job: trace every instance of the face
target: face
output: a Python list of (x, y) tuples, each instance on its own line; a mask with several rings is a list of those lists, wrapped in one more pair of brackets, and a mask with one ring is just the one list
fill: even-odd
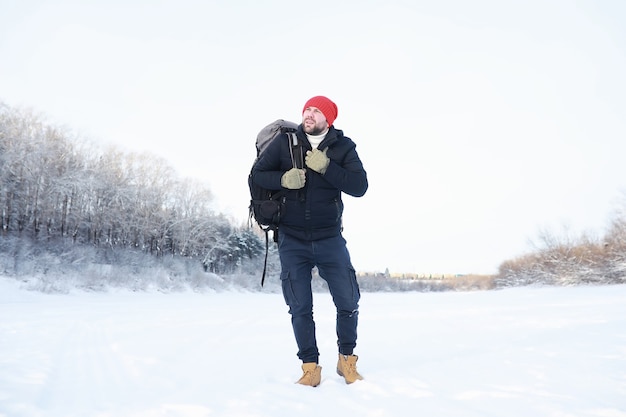
[(323, 113), (316, 107), (307, 107), (304, 111), (302, 117), (303, 128), (305, 132), (311, 135), (319, 135), (325, 132), (328, 128), (328, 124), (326, 119)]

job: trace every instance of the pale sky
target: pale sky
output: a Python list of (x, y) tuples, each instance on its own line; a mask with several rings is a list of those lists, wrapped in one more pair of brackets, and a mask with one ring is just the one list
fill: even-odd
[(55, 125), (66, 126), (79, 136), (132, 151), (147, 151), (163, 157), (183, 176), (206, 181), (215, 195), (216, 207), (236, 221), (247, 221), (249, 197), (246, 178), (255, 155), (254, 141), (260, 128), (279, 117), (299, 122), (303, 103), (313, 95), (326, 95), (338, 104), (339, 114), (334, 125), (354, 140), (368, 174), (371, 188), (363, 198), (345, 197), (344, 231), (356, 270), (429, 273), (495, 273), (501, 262), (526, 254), (543, 230), (602, 236), (626, 187), (626, 21), (626, 1), (490, 0), (281, 1), (193, 0), (136, 1), (0, 0), (0, 100), (11, 106), (31, 108)]

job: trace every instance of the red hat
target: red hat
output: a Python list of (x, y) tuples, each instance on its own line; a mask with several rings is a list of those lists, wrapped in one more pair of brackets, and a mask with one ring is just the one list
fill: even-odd
[(333, 124), (338, 114), (338, 109), (335, 103), (326, 97), (322, 96), (316, 96), (309, 99), (305, 104), (303, 108), (303, 114), (307, 107), (315, 107), (319, 109), (324, 115), (327, 121), (329, 128)]

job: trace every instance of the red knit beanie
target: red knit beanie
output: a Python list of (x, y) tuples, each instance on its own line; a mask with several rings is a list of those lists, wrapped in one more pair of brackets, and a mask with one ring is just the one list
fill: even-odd
[(338, 115), (338, 109), (335, 103), (326, 97), (322, 96), (316, 96), (309, 99), (305, 104), (303, 108), (303, 114), (307, 107), (315, 107), (319, 109), (324, 115), (327, 121), (329, 128), (333, 124)]

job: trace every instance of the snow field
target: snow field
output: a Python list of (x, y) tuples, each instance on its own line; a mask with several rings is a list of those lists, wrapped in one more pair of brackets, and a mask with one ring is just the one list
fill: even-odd
[(577, 416), (626, 417), (626, 286), (551, 288), (520, 288), (497, 291), (426, 293), (363, 293), (360, 312), (358, 366), (365, 379), (349, 386), (335, 373), (336, 343), (334, 332), (334, 310), (328, 293), (315, 293), (317, 333), (321, 353), (322, 383), (316, 388), (299, 386), (300, 367), (286, 307), (281, 295), (249, 292), (197, 293), (73, 292), (59, 296), (23, 290), (18, 282), (0, 277), (0, 417), (84, 417), (317, 416), (324, 415), (397, 416), (411, 414), (429, 416)]

